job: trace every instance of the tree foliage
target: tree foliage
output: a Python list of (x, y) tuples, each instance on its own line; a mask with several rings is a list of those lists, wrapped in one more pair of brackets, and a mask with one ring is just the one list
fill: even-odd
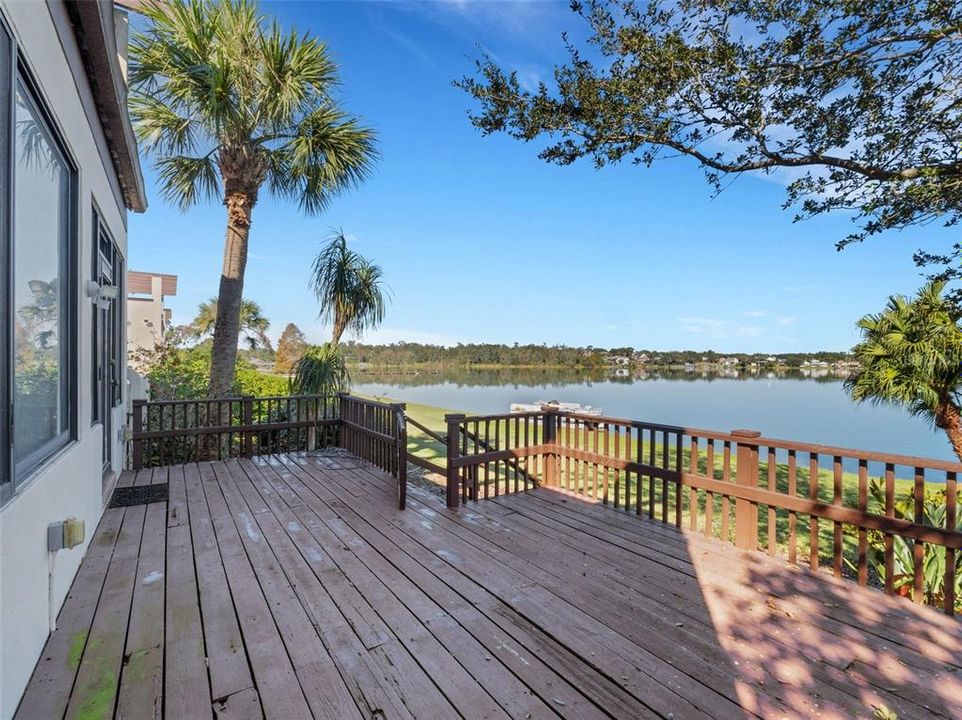
[(319, 319), (332, 325), (332, 342), (336, 346), (345, 330), (350, 330), (359, 335), (369, 329), (376, 328), (384, 319), (388, 292), (383, 282), (383, 272), (381, 268), (349, 247), (343, 231), (339, 231), (330, 237), (313, 262), (311, 285), (320, 305)]
[[(839, 247), (885, 231), (938, 221), (948, 226), (959, 222), (962, 204), (962, 4), (947, 0), (925, 2), (824, 0), (773, 2), (766, 0), (679, 0), (674, 3), (594, 0), (574, 1), (571, 8), (585, 20), (590, 36), (586, 47), (565, 39), (570, 61), (555, 68), (553, 83), (526, 90), (515, 71), (502, 68), (490, 56), (478, 61), (478, 75), (456, 82), (480, 102), (472, 121), (484, 134), (503, 132), (523, 141), (545, 139), (539, 157), (563, 165), (588, 157), (599, 167), (627, 160), (647, 167), (659, 159), (681, 155), (698, 161), (715, 191), (723, 190), (726, 176), (752, 172), (789, 171), (786, 205), (798, 207), (798, 218), (839, 210), (850, 212), (858, 228), (838, 242)], [(919, 264), (942, 263), (951, 277), (960, 277), (961, 243), (949, 254), (918, 252)]]
[[(240, 322), (240, 328), (243, 341), (251, 351), (260, 348), (271, 350), (271, 343), (266, 333), (270, 326), (270, 321), (264, 316), (261, 308), (257, 302), (245, 299), (241, 301)], [(191, 324), (191, 331), (198, 338), (208, 338), (213, 334), (217, 315), (218, 305), (218, 298), (211, 298), (198, 306), (198, 312)]]
[[(211, 356), (211, 344), (209, 340), (198, 344), (192, 344), (190, 334), (176, 328), (152, 349), (139, 351), (136, 356), (136, 369), (147, 378), (150, 389), (150, 397), (154, 400), (182, 400), (203, 398), (208, 388)], [(233, 396), (273, 396), (286, 394), (288, 389), (286, 379), (261, 373), (248, 360), (238, 357), (236, 361), (234, 380), (229, 394)]]
[(227, 208), (227, 226), (213, 342), (209, 396), (216, 397), (231, 391), (253, 209), (264, 186), (274, 196), (296, 202), (303, 211), (314, 214), (324, 209), (334, 196), (365, 178), (376, 155), (374, 133), (341, 109), (335, 93), (338, 83), (336, 67), (325, 45), (315, 38), (282, 29), (248, 0), (148, 0), (139, 8), (147, 21), (146, 29), (133, 35), (130, 45), (130, 111), (141, 147), (155, 158), (162, 196), (186, 210), (196, 203), (220, 197)]
[(282, 374), (290, 373), (294, 365), (300, 358), (307, 347), (307, 341), (302, 331), (293, 323), (288, 323), (278, 341), (274, 369), (275, 373)]
[(326, 343), (320, 346), (313, 345), (307, 348), (292, 369), (289, 386), (291, 394), (332, 396), (340, 392), (347, 392), (350, 387), (350, 379), (343, 353), (335, 343)]
[(338, 83), (336, 66), (323, 42), (292, 29), (287, 31), (261, 13), (255, 3), (244, 0), (170, 0), (150, 1), (141, 10), (149, 23), (146, 31), (133, 34), (130, 45), (130, 111), (141, 147), (156, 158), (164, 198), (186, 210), (198, 201), (215, 199), (229, 184), (253, 185), (254, 195), (263, 182), (275, 196), (294, 201), (306, 212), (320, 212), (335, 194), (360, 182), (368, 174), (375, 152), (373, 132), (340, 108), (333, 93)]
[(911, 413), (924, 417), (946, 433), (958, 456), (962, 461), (962, 410), (959, 405), (962, 388), (962, 329), (959, 325), (955, 306), (943, 296), (944, 282), (931, 282), (920, 290), (915, 297), (892, 296), (882, 313), (864, 316), (858, 323), (864, 339), (852, 350), (862, 367), (845, 382), (853, 400), (893, 404), (905, 407)]

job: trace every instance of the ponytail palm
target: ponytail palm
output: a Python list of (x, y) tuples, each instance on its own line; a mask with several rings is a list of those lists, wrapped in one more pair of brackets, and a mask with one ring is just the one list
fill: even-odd
[(226, 397), (232, 384), (239, 332), (242, 296), (252, 212), (263, 187), (275, 196), (295, 201), (305, 213), (319, 213), (333, 196), (364, 179), (375, 156), (373, 133), (340, 109), (332, 93), (337, 83), (336, 68), (324, 45), (313, 37), (283, 31), (260, 13), (255, 3), (244, 0), (165, 0), (145, 3), (142, 11), (149, 23), (146, 31), (135, 34), (131, 42), (130, 109), (142, 147), (155, 157), (163, 197), (186, 210), (197, 202), (220, 197), (227, 208), (227, 229), (213, 341), (209, 396)]
[(292, 368), (289, 380), (291, 394), (333, 396), (340, 392), (349, 390), (350, 380), (345, 360), (338, 346), (330, 343), (319, 346), (315, 345), (308, 347)]
[(312, 269), (312, 287), (321, 307), (319, 315), (321, 320), (332, 325), (332, 344), (337, 345), (344, 331), (349, 329), (359, 334), (366, 330), (375, 328), (383, 321), (386, 305), (386, 290), (383, 285), (383, 272), (380, 267), (349, 248), (343, 232), (334, 234), (316, 257)]
[(947, 435), (957, 456), (962, 460), (962, 411), (959, 406), (962, 389), (962, 330), (957, 321), (955, 306), (943, 297), (944, 282), (932, 282), (923, 287), (913, 299), (900, 296), (891, 297), (884, 311), (876, 315), (867, 315), (858, 322), (864, 340), (852, 349), (862, 368), (845, 382), (853, 400), (902, 405), (912, 413), (926, 418)]

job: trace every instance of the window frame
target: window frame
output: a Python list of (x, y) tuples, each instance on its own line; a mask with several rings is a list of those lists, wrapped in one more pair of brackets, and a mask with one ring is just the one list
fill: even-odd
[[(69, 150), (57, 123), (48, 109), (49, 105), (24, 58), (20, 54), (15, 37), (0, 15), (0, 27), (11, 40), (10, 73), (4, 66), (0, 98), (8, 105), (0, 108), (8, 127), (0, 126), (4, 136), (5, 152), (0, 159), (0, 179), (8, 187), (2, 201), (6, 204), (5, 218), (0, 226), (1, 246), (7, 251), (0, 261), (6, 285), (2, 288), (3, 301), (0, 305), (0, 319), (7, 342), (7, 352), (0, 352), (5, 389), (2, 399), (7, 421), (0, 434), (5, 453), (0, 478), (0, 506), (13, 499), (48, 461), (77, 439), (78, 418), (78, 324), (80, 305), (78, 298), (79, 282), (78, 191), (79, 187), (78, 166)], [(58, 261), (61, 296), (59, 345), (60, 353), (60, 391), (64, 399), (63, 428), (52, 438), (23, 458), (16, 460), (13, 445), (15, 430), (14, 362), (15, 344), (14, 306), (16, 251), (15, 222), (16, 162), (15, 123), (17, 93), (22, 93), (32, 113), (36, 115), (45, 139), (66, 169), (66, 184)]]
[[(104, 390), (98, 375), (101, 361), (105, 363), (103, 383), (109, 387), (108, 405), (102, 411), (110, 413), (123, 403), (126, 362), (124, 330), (125, 276), (123, 255), (94, 200), (91, 204), (92, 217), (91, 228), (92, 255), (90, 280), (100, 285), (104, 261), (109, 261), (111, 284), (118, 289), (117, 297), (111, 301), (111, 307), (107, 313), (107, 323), (101, 323), (101, 310), (96, 303), (92, 303), (91, 356), (91, 383), (92, 393), (91, 426), (102, 424), (106, 418), (101, 416), (100, 394)], [(101, 354), (104, 342), (108, 342), (111, 353)], [(101, 250), (102, 243), (109, 245), (109, 253), (106, 257)]]
[(13, 422), (13, 408), (10, 389), (12, 385), (12, 365), (10, 361), (14, 337), (13, 325), (9, 320), (10, 295), (13, 286), (12, 239), (11, 209), (13, 204), (13, 190), (11, 180), (13, 173), (13, 152), (12, 148), (15, 105), (13, 94), (17, 76), (16, 44), (12, 31), (0, 12), (0, 179), (7, 181), (0, 184), (0, 333), (8, 350), (0, 353), (0, 447), (0, 507), (15, 494), (10, 430)]

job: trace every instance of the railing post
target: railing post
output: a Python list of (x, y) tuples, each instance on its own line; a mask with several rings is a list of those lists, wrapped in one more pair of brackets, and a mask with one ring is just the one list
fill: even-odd
[(339, 393), (338, 396), (339, 401), (338, 418), (339, 435), (338, 442), (338, 446), (350, 450), (352, 449), (348, 446), (349, 434), (346, 424), (349, 420), (348, 415), (348, 396), (344, 393)]
[[(557, 409), (550, 407), (543, 407), (542, 427), (543, 433), (542, 440), (542, 444), (552, 446), (557, 442)], [(545, 455), (544, 474), (543, 482), (545, 486), (554, 487), (558, 485), (557, 470), (557, 456), (555, 448), (551, 446)]]
[[(735, 480), (737, 485), (744, 486), (757, 487), (758, 481), (758, 445), (750, 442), (750, 440), (760, 437), (762, 433), (752, 430), (736, 429), (731, 431), (731, 435), (735, 437), (738, 443), (736, 458)], [(735, 544), (737, 548), (755, 550), (757, 543), (757, 506), (749, 501), (738, 497), (736, 501), (735, 514)]]
[(143, 431), (143, 418), (146, 402), (144, 399), (134, 399), (132, 402), (132, 420), (131, 461), (133, 469), (138, 470), (143, 468), (143, 440), (137, 436)]
[(395, 417), (397, 440), (397, 471), (396, 475), (398, 486), (398, 506), (401, 510), (405, 509), (406, 503), (407, 459), (407, 442), (406, 403), (398, 403), (392, 405), (395, 411)]
[[(250, 426), (253, 424), (252, 413), (253, 396), (246, 396), (242, 398), (241, 426)], [(242, 457), (248, 459), (253, 457), (253, 432), (245, 429), (241, 434), (241, 447)]]
[(445, 419), (447, 426), (447, 450), (446, 499), (448, 508), (456, 509), (460, 506), (459, 468), (454, 465), (454, 461), (460, 456), (459, 442), (460, 438), (460, 424), (465, 418), (465, 414), (446, 414)]

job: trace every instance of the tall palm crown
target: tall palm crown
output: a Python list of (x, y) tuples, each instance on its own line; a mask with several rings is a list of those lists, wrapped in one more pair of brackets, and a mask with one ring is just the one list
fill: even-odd
[(348, 247), (346, 238), (341, 231), (332, 236), (316, 257), (313, 264), (311, 286), (321, 306), (319, 318), (333, 326), (332, 343), (336, 345), (345, 330), (349, 329), (359, 334), (366, 330), (376, 328), (383, 320), (387, 302), (382, 269)]
[(164, 197), (186, 210), (196, 202), (221, 197), (227, 208), (227, 229), (212, 358), (210, 396), (226, 396), (232, 381), (252, 210), (263, 185), (276, 196), (294, 201), (307, 213), (321, 212), (333, 195), (360, 182), (367, 174), (376, 155), (373, 133), (340, 109), (332, 93), (337, 84), (336, 69), (321, 41), (282, 30), (275, 22), (270, 22), (248, 0), (152, 0), (143, 6), (149, 28), (133, 36), (130, 49), (130, 109), (141, 145), (155, 157)]
[(943, 297), (944, 282), (932, 282), (923, 287), (914, 298), (892, 296), (883, 312), (864, 316), (858, 323), (864, 340), (852, 349), (862, 368), (845, 382), (853, 400), (903, 405), (915, 415), (923, 416), (946, 433), (957, 455), (962, 461), (962, 411), (959, 404), (962, 391), (962, 329), (958, 325), (955, 306)]
[[(266, 333), (270, 326), (270, 320), (263, 315), (261, 307), (254, 301), (245, 299), (241, 301), (240, 320), (240, 333), (250, 349), (256, 349), (260, 347), (271, 349), (271, 343)], [(198, 306), (198, 312), (191, 324), (191, 330), (194, 335), (199, 338), (207, 337), (213, 334), (215, 328), (218, 306), (218, 298), (212, 298)]]

